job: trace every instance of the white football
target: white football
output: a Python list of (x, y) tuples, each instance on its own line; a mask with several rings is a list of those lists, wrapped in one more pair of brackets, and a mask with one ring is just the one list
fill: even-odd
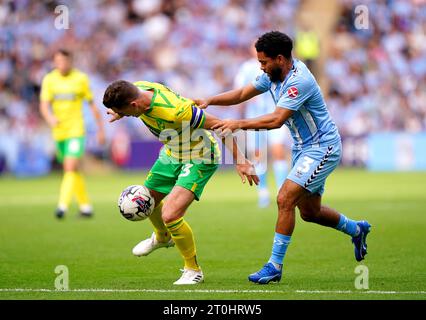
[(118, 205), (120, 212), (122, 216), (129, 220), (134, 221), (138, 221), (143, 220), (147, 218), (151, 215), (153, 211), (155, 206), (155, 202), (154, 198), (150, 195), (149, 190), (145, 187), (141, 185), (131, 185), (124, 189), (120, 196), (118, 200)]

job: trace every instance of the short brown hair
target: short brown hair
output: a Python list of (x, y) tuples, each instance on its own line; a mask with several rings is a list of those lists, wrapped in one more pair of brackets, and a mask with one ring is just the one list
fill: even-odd
[(113, 108), (120, 109), (130, 104), (130, 102), (138, 98), (139, 94), (138, 88), (130, 82), (123, 80), (117, 80), (110, 84), (107, 88), (104, 94), (103, 99), (103, 104), (108, 108)]

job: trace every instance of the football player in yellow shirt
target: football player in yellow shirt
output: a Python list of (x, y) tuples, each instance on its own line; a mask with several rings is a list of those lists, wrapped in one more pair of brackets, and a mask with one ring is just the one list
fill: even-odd
[[(199, 283), (205, 279), (197, 260), (195, 242), (192, 230), (188, 223), (183, 218), (194, 199), (199, 200), (206, 184), (218, 168), (221, 158), (217, 142), (208, 130), (221, 121), (198, 108), (192, 100), (183, 97), (161, 84), (144, 81), (133, 83), (122, 80), (118, 80), (109, 85), (104, 94), (103, 103), (108, 109), (107, 113), (111, 115), (110, 123), (126, 116), (138, 117), (164, 145), (160, 152), (159, 157), (149, 172), (144, 184), (149, 190), (157, 205), (149, 218), (154, 227), (154, 232), (151, 237), (137, 244), (133, 249), (133, 254), (137, 256), (146, 256), (158, 248), (176, 246), (184, 260), (184, 270), (182, 276), (173, 284), (180, 285), (191, 285)], [(250, 185), (259, 183), (253, 166), (238, 149), (235, 141), (230, 135), (230, 139), (224, 138), (225, 144), (232, 152), (233, 158), (237, 160), (236, 169), (243, 182), (247, 179)], [(167, 200), (162, 201), (167, 195)]]
[(95, 120), (97, 124), (97, 139), (100, 144), (105, 143), (105, 137), (101, 115), (93, 101), (93, 95), (90, 89), (89, 80), (87, 75), (73, 67), (71, 52), (61, 49), (54, 54), (54, 60), (55, 69), (44, 76), (40, 96), (40, 111), (43, 117), (52, 129), (53, 137), (56, 143), (57, 160), (62, 163), (64, 172), (60, 189), (59, 201), (55, 214), (57, 218), (63, 218), (69, 206), (73, 196), (75, 195), (79, 206), (81, 216), (90, 217), (94, 214), (87, 192), (84, 179), (80, 170), (80, 161), (84, 153), (85, 133), (83, 114), (83, 100), (88, 101)]

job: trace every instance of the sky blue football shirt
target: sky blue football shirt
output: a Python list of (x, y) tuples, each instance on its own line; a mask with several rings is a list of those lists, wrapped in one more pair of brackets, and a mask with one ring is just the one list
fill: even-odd
[(337, 128), (334, 122), (331, 118), (317, 82), (309, 70), (304, 63), (297, 59), (293, 59), (293, 66), (283, 82), (271, 82), (267, 74), (264, 73), (256, 78), (252, 83), (256, 89), (262, 92), (270, 91), (277, 107), (286, 108), (296, 112), (284, 123), (290, 129), (294, 142), (293, 149), (300, 150), (307, 148), (318, 147), (323, 147), (340, 142), (340, 136)]

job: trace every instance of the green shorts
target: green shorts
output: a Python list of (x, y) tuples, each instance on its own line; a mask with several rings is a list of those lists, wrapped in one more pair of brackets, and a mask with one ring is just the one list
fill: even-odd
[(170, 157), (165, 154), (162, 149), (160, 153), (159, 157), (149, 172), (144, 184), (147, 188), (159, 192), (166, 194), (169, 194), (174, 186), (180, 186), (193, 192), (197, 201), (199, 200), (205, 186), (218, 167), (218, 164), (190, 163), (178, 163)]
[(84, 152), (84, 148), (85, 138), (83, 137), (78, 137), (76, 138), (71, 138), (59, 141), (56, 141), (56, 152), (57, 160), (61, 163), (63, 162), (64, 158), (69, 157), (76, 158), (80, 158), (83, 156)]

